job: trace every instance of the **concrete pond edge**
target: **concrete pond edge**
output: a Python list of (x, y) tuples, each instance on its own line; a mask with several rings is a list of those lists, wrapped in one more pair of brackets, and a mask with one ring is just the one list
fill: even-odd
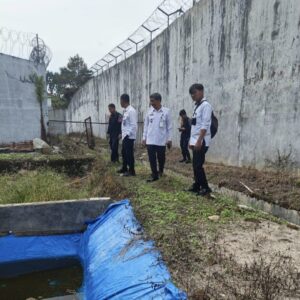
[(98, 197), (100, 198), (95, 198), (72, 200), (67, 200), (43, 202), (18, 204), (14, 204), (0, 205), (0, 236), (3, 236), (13, 234), (17, 236), (40, 235), (58, 235), (83, 232), (86, 228), (86, 222), (94, 219), (103, 214), (110, 204), (114, 202), (114, 201), (107, 197)]

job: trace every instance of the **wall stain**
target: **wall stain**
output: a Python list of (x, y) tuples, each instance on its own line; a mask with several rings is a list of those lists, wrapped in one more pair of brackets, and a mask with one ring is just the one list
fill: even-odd
[(210, 65), (213, 69), (214, 67), (214, 38), (213, 34), (214, 16), (214, 0), (211, 0), (211, 4), (210, 2), (211, 8), (211, 25), (209, 39), (208, 51), (209, 55), (209, 67)]
[(221, 68), (225, 67), (224, 66), (224, 64), (226, 49), (226, 40), (225, 29), (225, 25), (226, 7), (226, 1), (222, 0), (220, 4), (221, 14), (221, 33), (219, 43), (220, 54), (220, 58), (219, 60)]
[(260, 41), (262, 41), (264, 37), (264, 33), (262, 31), (259, 37)]
[(169, 93), (169, 79), (170, 61), (170, 55), (169, 51), (170, 47), (170, 30), (168, 29), (165, 34), (163, 49), (163, 54), (164, 62), (163, 67), (164, 65), (164, 79), (166, 83), (166, 95), (170, 94)]
[(280, 2), (281, 1), (277, 0), (276, 1), (274, 4), (273, 10), (274, 10), (273, 28), (273, 30), (271, 34), (271, 39), (274, 40), (276, 39), (279, 34), (280, 30), (280, 25), (279, 10)]
[(23, 76), (19, 76), (19, 78), (15, 77), (7, 72), (8, 71), (5, 71), (6, 77), (20, 82), (22, 83), (29, 84), (34, 84), (34, 78), (32, 77), (34, 74), (33, 72), (29, 77)]
[(264, 76), (264, 61), (262, 61), (262, 65), (261, 69), (260, 80), (263, 80)]
[(241, 30), (242, 30), (241, 34), (242, 38), (242, 44), (244, 52), (244, 58), (243, 62), (244, 72), (244, 81), (241, 100), (240, 106), (240, 110), (238, 116), (238, 161), (240, 165), (241, 145), (243, 120), (242, 113), (243, 115), (245, 96), (246, 98), (246, 89), (248, 74), (247, 64), (248, 54), (248, 47), (249, 25), (249, 18), (252, 6), (252, 0), (245, 0), (244, 3), (245, 6), (242, 5), (242, 9), (243, 15)]
[(185, 74), (189, 72), (190, 71), (191, 61), (191, 47), (192, 39), (191, 41), (192, 29), (192, 19), (191, 14), (189, 14), (184, 17), (184, 34), (183, 38), (184, 42), (183, 41), (184, 46), (183, 57), (183, 67), (184, 65), (183, 72), (183, 78), (186, 78)]

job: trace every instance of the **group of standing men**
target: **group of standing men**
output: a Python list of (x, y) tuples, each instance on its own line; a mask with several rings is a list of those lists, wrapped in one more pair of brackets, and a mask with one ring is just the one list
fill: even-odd
[[(213, 111), (211, 106), (204, 96), (204, 88), (202, 84), (193, 84), (189, 90), (191, 97), (195, 103), (195, 107), (191, 121), (191, 123), (184, 110), (179, 111), (182, 119), (182, 124), (179, 130), (181, 133), (181, 146), (183, 158), (182, 162), (191, 163), (191, 158), (188, 148), (192, 149), (193, 155), (194, 184), (188, 191), (196, 193), (203, 196), (211, 193), (203, 166), (205, 159), (205, 155), (209, 147), (211, 139), (211, 130), (210, 132)], [(152, 182), (157, 180), (163, 175), (166, 155), (166, 148), (172, 148), (172, 121), (169, 109), (161, 105), (162, 98), (159, 93), (150, 94), (150, 107), (145, 117), (142, 144), (147, 147), (148, 154), (152, 175), (147, 181)], [(122, 115), (116, 111), (114, 103), (109, 105), (110, 116), (108, 129), (111, 151), (111, 160), (115, 162), (119, 161), (118, 150), (119, 139), (122, 139), (122, 168), (117, 172), (124, 176), (135, 176), (134, 143), (136, 139), (137, 129), (137, 115), (136, 111), (130, 104), (130, 100), (129, 95), (123, 94), (120, 98), (121, 105), (124, 110)]]

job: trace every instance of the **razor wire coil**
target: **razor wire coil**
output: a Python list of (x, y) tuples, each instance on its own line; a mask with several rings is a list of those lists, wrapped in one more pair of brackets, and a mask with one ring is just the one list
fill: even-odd
[(0, 53), (24, 59), (30, 60), (37, 64), (44, 64), (47, 68), (52, 58), (52, 54), (50, 49), (38, 35), (33, 33), (28, 33), (20, 31), (16, 31), (3, 27), (0, 30)]
[(146, 46), (157, 36), (161, 33), (172, 23), (200, 0), (164, 0), (144, 23), (132, 34), (125, 40), (110, 51), (99, 60), (90, 68), (94, 75), (98, 75), (113, 66), (126, 59)]

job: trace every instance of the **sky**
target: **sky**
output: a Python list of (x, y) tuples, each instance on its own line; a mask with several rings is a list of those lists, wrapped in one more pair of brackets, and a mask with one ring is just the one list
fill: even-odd
[(62, 67), (66, 65), (69, 57), (78, 54), (83, 57), (89, 67), (94, 63), (101, 58), (135, 31), (151, 14), (163, 0), (50, 0), (0, 0), (0, 28), (4, 27), (10, 29), (18, 31), (37, 33), (45, 42), (50, 47), (53, 57), (48, 69), (53, 71), (57, 71)]

